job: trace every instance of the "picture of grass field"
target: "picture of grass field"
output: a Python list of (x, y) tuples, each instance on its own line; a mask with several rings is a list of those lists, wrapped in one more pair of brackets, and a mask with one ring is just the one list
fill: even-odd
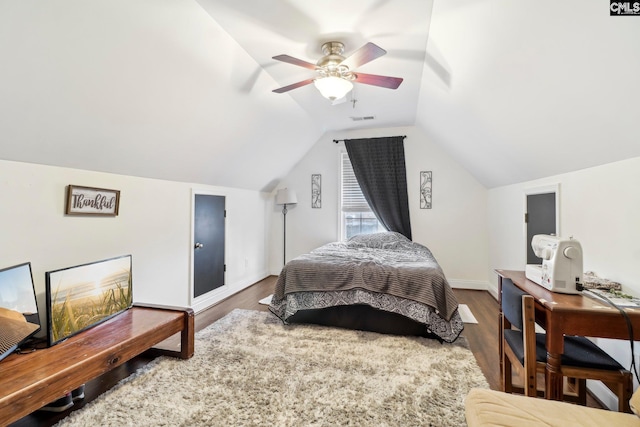
[(50, 346), (96, 324), (130, 307), (132, 303), (132, 289), (131, 256), (118, 258), (48, 273), (47, 278), (50, 305), (49, 318)]

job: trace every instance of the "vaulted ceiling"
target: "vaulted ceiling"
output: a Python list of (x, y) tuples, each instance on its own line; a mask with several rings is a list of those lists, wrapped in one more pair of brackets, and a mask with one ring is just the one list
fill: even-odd
[[(5, 159), (173, 180), (269, 191), (326, 132), (337, 134), (350, 129), (419, 126), (430, 140), (444, 148), (485, 186), (494, 187), (640, 156), (640, 127), (636, 125), (640, 110), (640, 16), (610, 17), (607, 3), (598, 0), (330, 0), (62, 0), (4, 0), (0, 4), (0, 158)], [(313, 63), (322, 56), (321, 43), (334, 40), (344, 42), (346, 56), (369, 41), (387, 50), (387, 54), (358, 68), (363, 72), (404, 78), (397, 91), (358, 83), (344, 101), (333, 106), (311, 84), (280, 95), (271, 90), (313, 77), (313, 71), (271, 59), (282, 53)]]

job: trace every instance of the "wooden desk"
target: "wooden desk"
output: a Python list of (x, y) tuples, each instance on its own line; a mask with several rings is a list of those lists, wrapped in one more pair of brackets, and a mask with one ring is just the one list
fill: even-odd
[(136, 306), (100, 324), (80, 333), (54, 346), (23, 355), (13, 354), (0, 362), (0, 426), (4, 426), (22, 417), (63, 396), (72, 390), (122, 364), (177, 333), (181, 333), (181, 344), (180, 351), (159, 350), (162, 354), (187, 359), (194, 354), (194, 312), (190, 309), (184, 309)]
[[(561, 370), (561, 357), (563, 353), (564, 335), (572, 335), (621, 339), (629, 340), (627, 324), (624, 318), (616, 308), (610, 306), (606, 303), (580, 294), (572, 295), (552, 292), (526, 278), (524, 271), (495, 270), (499, 277), (499, 303), (501, 299), (502, 284), (504, 280), (510, 280), (518, 287), (535, 298), (536, 306), (536, 322), (545, 328), (546, 334), (547, 363), (545, 373), (545, 395), (548, 399), (562, 400), (563, 377)], [(626, 309), (635, 331), (640, 331), (640, 310)]]

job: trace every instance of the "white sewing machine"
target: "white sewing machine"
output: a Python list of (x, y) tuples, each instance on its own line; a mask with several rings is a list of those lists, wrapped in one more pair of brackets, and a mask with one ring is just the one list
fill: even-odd
[(583, 273), (583, 253), (580, 243), (573, 239), (563, 239), (557, 236), (549, 235), (534, 235), (531, 244), (536, 256), (542, 258), (542, 265), (526, 265), (525, 274), (527, 278), (551, 291), (560, 293), (575, 294), (580, 293), (576, 286), (582, 283)]

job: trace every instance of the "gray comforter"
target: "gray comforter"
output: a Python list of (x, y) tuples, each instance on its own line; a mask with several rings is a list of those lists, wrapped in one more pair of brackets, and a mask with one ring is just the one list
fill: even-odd
[(341, 305), (366, 304), (379, 309), (404, 315), (424, 324), (430, 331), (446, 341), (454, 341), (464, 327), (457, 311), (458, 303), (439, 265), (428, 248), (411, 241), (397, 233), (388, 232), (357, 236), (346, 242), (332, 242), (298, 257), (286, 264), (278, 279), (270, 307), (272, 312), (284, 321), (299, 310), (319, 308)]

